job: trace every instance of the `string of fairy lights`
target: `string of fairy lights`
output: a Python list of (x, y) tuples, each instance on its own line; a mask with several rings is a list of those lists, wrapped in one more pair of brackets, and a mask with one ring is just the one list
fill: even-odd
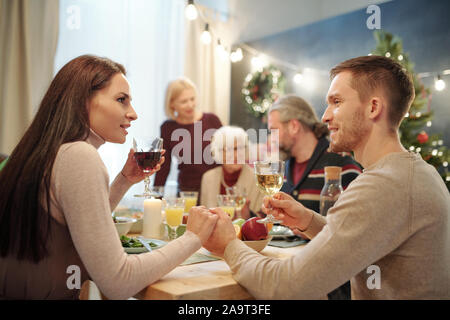
[[(200, 38), (204, 45), (215, 45), (219, 57), (223, 60), (229, 59), (233, 63), (237, 63), (243, 60), (244, 56), (244, 52), (249, 55), (251, 63), (252, 70), (260, 72), (271, 64), (282, 67), (293, 72), (292, 80), (295, 84), (309, 90), (314, 90), (316, 84), (318, 80), (317, 76), (329, 77), (328, 71), (304, 67), (303, 68), (291, 63), (277, 58), (262, 52), (244, 43), (239, 44), (234, 50), (229, 50), (215, 33), (201, 11), (197, 9), (194, 0), (188, 0), (185, 9), (185, 16), (188, 20), (193, 21), (199, 18), (204, 22), (205, 26)], [(446, 83), (443, 78), (450, 75), (450, 69), (446, 69), (438, 72), (427, 72), (417, 73), (417, 77), (420, 79), (434, 77), (434, 89), (439, 92), (446, 89)], [(432, 141), (432, 155), (440, 157), (443, 153), (437, 149), (444, 144), (442, 140)], [(392, 57), (391, 52), (386, 52), (385, 56), (389, 58), (393, 58), (401, 62), (404, 58), (401, 54), (397, 57)], [(405, 117), (411, 117), (419, 118), (423, 115), (419, 111), (414, 115), (406, 114)], [(422, 148), (411, 146), (410, 151), (420, 152)], [(432, 127), (432, 121), (428, 121), (425, 126)], [(446, 160), (443, 164), (446, 170), (449, 164)], [(216, 44), (212, 43), (213, 35), (217, 40)], [(446, 181), (450, 181), (450, 175), (447, 175)], [(248, 78), (252, 76), (251, 72), (247, 77)]]
[[(242, 43), (233, 51), (230, 52), (226, 46), (222, 43), (220, 37), (217, 37), (216, 51), (221, 60), (229, 59), (233, 63), (237, 63), (243, 60), (244, 56), (244, 50), (251, 58), (251, 66), (254, 71), (260, 71), (272, 64), (283, 67), (293, 72), (292, 82), (296, 85), (301, 86), (305, 89), (310, 90), (314, 90), (317, 80), (317, 76), (329, 77), (328, 71), (309, 68), (301, 68), (296, 65), (266, 54), (246, 44)], [(212, 45), (212, 35), (213, 31), (202, 13), (197, 10), (193, 0), (188, 0), (185, 10), (185, 15), (187, 19), (193, 21), (200, 17), (205, 24), (204, 30), (200, 37), (201, 40), (204, 45)], [(439, 92), (445, 90), (446, 84), (444, 77), (450, 75), (450, 68), (439, 72), (428, 72), (418, 73), (417, 77), (422, 79), (432, 77), (434, 78), (434, 89)], [(443, 156), (443, 152), (438, 149), (443, 145), (443, 141), (440, 139), (432, 142), (432, 148), (431, 155), (439, 157)], [(448, 162), (444, 160), (443, 165), (445, 170), (446, 182), (450, 181), (450, 175), (448, 175)], [(384, 56), (401, 61), (405, 58), (401, 54), (397, 57), (392, 57), (391, 52), (386, 52)], [(421, 152), (421, 146), (411, 146), (409, 150), (417, 153)], [(406, 114), (405, 117), (411, 117), (420, 118), (422, 115), (420, 111), (414, 115)], [(426, 126), (431, 127), (433, 122), (427, 121)], [(247, 76), (246, 81), (253, 76), (250, 72)]]
[[(311, 74), (315, 74), (328, 76), (328, 72), (324, 70), (320, 70), (307, 67), (303, 68), (264, 53), (253, 48), (246, 44), (242, 44), (233, 51), (230, 51), (224, 44), (219, 37), (217, 37), (216, 50), (220, 58), (223, 60), (229, 59), (232, 63), (236, 63), (242, 61), (244, 57), (244, 51), (251, 56), (251, 65), (254, 70), (260, 71), (271, 63), (282, 66), (294, 72), (292, 80), (296, 85), (303, 85), (308, 89), (314, 89), (314, 81), (311, 77)], [(185, 17), (192, 22), (200, 17), (204, 21), (205, 26), (200, 38), (204, 45), (211, 45), (214, 33), (210, 25), (205, 18), (200, 10), (198, 10), (193, 0), (188, 0), (185, 9)], [(450, 69), (436, 72), (425, 72), (416, 74), (420, 78), (434, 77), (434, 89), (437, 91), (443, 91), (446, 87), (446, 83), (443, 78), (450, 75)], [(402, 61), (404, 56), (398, 55), (397, 60)], [(391, 53), (387, 52), (385, 57), (391, 57)]]

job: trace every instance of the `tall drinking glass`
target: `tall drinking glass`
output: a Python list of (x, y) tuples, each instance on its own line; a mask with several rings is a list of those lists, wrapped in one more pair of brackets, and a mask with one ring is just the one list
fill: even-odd
[(233, 219), (235, 215), (235, 211), (236, 203), (233, 196), (227, 195), (219, 195), (217, 196), (218, 202), (218, 206), (225, 212), (229, 215), (231, 219)]
[[(254, 168), (257, 182), (257, 186), (267, 195), (271, 197), (280, 190), (283, 184), (284, 177), (285, 161), (258, 161), (254, 163)], [(265, 218), (257, 221), (259, 223), (265, 223), (263, 224), (272, 223), (280, 223), (281, 221), (277, 220), (269, 213)]]
[(198, 192), (196, 191), (181, 191), (180, 193), (180, 197), (185, 199), (185, 206), (183, 220), (183, 224), (187, 224), (187, 221), (189, 214), (190, 209), (194, 206), (196, 206), (198, 198)]
[(180, 197), (185, 199), (185, 213), (189, 213), (189, 210), (194, 206), (196, 206), (198, 197), (198, 192), (194, 191), (184, 191), (180, 192)]
[(231, 187), (226, 187), (226, 194), (234, 198), (236, 210), (236, 214), (240, 217), (241, 212), (246, 202), (247, 198), (247, 192), (245, 188), (240, 186), (235, 186)]
[(171, 240), (176, 239), (177, 236), (176, 231), (177, 227), (182, 224), (183, 215), (185, 204), (184, 198), (168, 198), (164, 200), (166, 223), (170, 227), (169, 234), (169, 239)]
[[(133, 138), (133, 147), (135, 151), (134, 156), (137, 163), (140, 168), (144, 173), (148, 173), (152, 171), (160, 161), (162, 152), (163, 142), (163, 138), (156, 138), (152, 139), (142, 139), (138, 141)], [(144, 183), (144, 193), (142, 194), (134, 195), (137, 197), (144, 197), (146, 198), (155, 197), (159, 194), (150, 191), (150, 178), (145, 176)]]

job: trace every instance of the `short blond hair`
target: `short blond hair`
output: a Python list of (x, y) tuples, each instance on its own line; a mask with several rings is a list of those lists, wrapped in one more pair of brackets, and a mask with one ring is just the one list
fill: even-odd
[(166, 90), (165, 103), (165, 110), (166, 116), (170, 119), (175, 119), (174, 109), (170, 107), (173, 100), (177, 98), (181, 94), (184, 89), (190, 89), (194, 90), (194, 91), (197, 96), (197, 90), (195, 84), (189, 79), (185, 77), (181, 77), (174, 80), (169, 83)]

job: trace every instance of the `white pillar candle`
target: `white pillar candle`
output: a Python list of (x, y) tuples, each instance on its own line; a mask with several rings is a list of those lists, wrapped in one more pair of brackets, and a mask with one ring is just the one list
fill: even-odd
[(145, 199), (144, 202), (143, 230), (142, 235), (147, 238), (162, 239), (161, 229), (162, 221), (161, 213), (162, 211), (162, 204), (161, 200), (157, 199)]

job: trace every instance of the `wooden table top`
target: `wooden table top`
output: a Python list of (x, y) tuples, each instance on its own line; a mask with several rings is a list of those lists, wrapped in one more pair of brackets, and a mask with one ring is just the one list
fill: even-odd
[[(246, 289), (239, 285), (232, 277), (231, 271), (225, 261), (221, 260), (216, 260), (177, 267), (158, 281), (149, 286), (134, 297), (140, 299), (171, 300), (238, 300), (253, 299)], [(290, 257), (303, 248), (303, 246), (299, 246), (290, 248), (281, 248), (268, 246), (260, 253), (266, 256), (283, 259)], [(198, 252), (208, 254), (207, 249), (201, 248)]]

